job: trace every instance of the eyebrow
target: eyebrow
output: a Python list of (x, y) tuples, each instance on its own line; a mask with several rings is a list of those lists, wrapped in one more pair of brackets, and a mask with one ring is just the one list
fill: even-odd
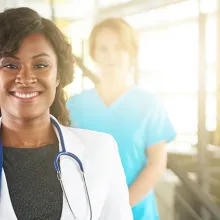
[[(49, 57), (49, 55), (45, 53), (42, 53), (35, 55), (31, 58), (33, 59), (37, 59), (36, 58), (44, 56)], [(21, 59), (17, 57), (18, 56), (13, 55), (9, 57), (19, 60)]]
[(49, 55), (45, 53), (42, 53), (38, 54), (32, 57), (32, 59), (36, 59), (36, 58), (44, 56), (49, 57)]

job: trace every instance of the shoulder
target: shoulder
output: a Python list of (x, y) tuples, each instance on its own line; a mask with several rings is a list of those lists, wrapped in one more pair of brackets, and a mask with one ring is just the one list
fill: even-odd
[(104, 157), (112, 155), (118, 150), (117, 147), (117, 145), (114, 138), (110, 135), (105, 133), (99, 132), (83, 129), (77, 128), (65, 127), (65, 129), (68, 129), (69, 135), (72, 135), (76, 137), (82, 144), (84, 148), (84, 154), (92, 156), (90, 155), (93, 155), (98, 154), (100, 158), (100, 155), (104, 155)]
[(83, 129), (75, 128), (68, 128), (71, 135), (78, 139), (79, 142), (82, 146), (82, 161), (84, 161), (85, 167), (87, 170), (88, 174), (92, 175), (93, 177), (92, 178), (101, 172), (102, 174), (104, 171), (103, 177), (108, 179), (107, 183), (109, 184), (110, 179), (111, 179), (114, 174), (116, 168), (114, 168), (112, 164), (113, 160), (115, 162), (114, 166), (116, 166), (120, 165), (118, 161), (119, 155), (118, 148), (115, 140), (111, 135), (104, 133), (87, 130)]
[(93, 131), (85, 129), (73, 128), (71, 128), (71, 131), (85, 144), (90, 143), (97, 143), (101, 144), (106, 143), (112, 143), (113, 139), (114, 140), (112, 136), (106, 133)]
[(150, 112), (154, 111), (154, 110), (159, 108), (163, 108), (163, 103), (161, 99), (157, 94), (147, 90), (137, 87), (134, 88), (132, 95), (132, 103), (137, 106), (141, 109), (146, 112)]

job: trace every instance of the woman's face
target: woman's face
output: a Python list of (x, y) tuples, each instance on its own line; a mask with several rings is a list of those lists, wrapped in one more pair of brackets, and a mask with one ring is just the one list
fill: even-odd
[(107, 29), (102, 29), (97, 35), (96, 39), (95, 40), (94, 56), (94, 60), (97, 66), (102, 78), (110, 79), (121, 79), (123, 80), (128, 74), (130, 66), (130, 58), (128, 52), (124, 49), (117, 33), (114, 31), (110, 29), (106, 28)]
[(6, 115), (14, 118), (30, 120), (31, 119), (42, 116), (46, 113), (49, 113), (49, 109), (54, 100), (57, 86), (58, 86), (57, 75), (57, 57), (51, 45), (43, 35), (39, 34), (31, 34), (23, 40), (18, 51), (14, 56), (8, 57), (4, 57), (0, 59), (0, 103), (2, 116)]

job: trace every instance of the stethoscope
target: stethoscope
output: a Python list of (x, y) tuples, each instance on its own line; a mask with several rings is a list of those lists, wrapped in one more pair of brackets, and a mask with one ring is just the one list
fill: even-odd
[[(67, 156), (76, 161), (80, 169), (82, 178), (84, 185), (85, 190), (89, 206), (90, 212), (90, 220), (92, 220), (92, 210), (91, 203), (90, 199), (86, 182), (85, 178), (83, 165), (80, 159), (74, 154), (67, 151), (66, 150), (65, 144), (62, 132), (60, 126), (56, 120), (52, 117), (51, 116), (51, 121), (54, 126), (56, 127), (59, 137), (61, 146), (61, 150), (55, 157), (54, 162), (54, 166), (57, 173), (57, 177), (60, 183), (65, 199), (71, 212), (74, 219), (77, 219), (70, 205), (65, 189), (62, 179), (62, 175), (59, 163), (59, 159), (63, 156)], [(3, 148), (1, 138), (0, 140), (0, 183), (0, 189), (1, 187), (1, 179), (3, 163)]]

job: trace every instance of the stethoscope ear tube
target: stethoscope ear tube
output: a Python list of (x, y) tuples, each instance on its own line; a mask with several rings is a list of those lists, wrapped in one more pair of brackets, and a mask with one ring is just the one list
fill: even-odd
[(60, 144), (61, 144), (62, 151), (59, 152), (56, 156), (54, 161), (54, 165), (57, 172), (60, 171), (59, 164), (59, 158), (62, 156), (69, 156), (75, 160), (78, 164), (82, 173), (84, 173), (84, 169), (82, 163), (79, 158), (75, 155), (71, 153), (66, 151), (66, 149), (63, 135), (60, 127), (58, 123), (52, 118), (51, 119), (52, 124), (56, 127), (56, 128), (58, 132), (60, 140)]

